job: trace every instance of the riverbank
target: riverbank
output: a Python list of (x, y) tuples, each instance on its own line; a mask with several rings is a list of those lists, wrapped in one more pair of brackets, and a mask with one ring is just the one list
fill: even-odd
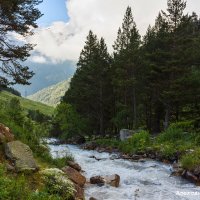
[(172, 165), (172, 175), (176, 176), (180, 176), (184, 178), (189, 180), (197, 185), (200, 185), (200, 154), (199, 137), (198, 133), (190, 132), (188, 127), (183, 129), (176, 124), (172, 126), (164, 132), (159, 135), (155, 137), (151, 137), (146, 131), (142, 131), (135, 134), (130, 138), (125, 141), (120, 141), (116, 139), (103, 138), (88, 142), (81, 147), (84, 149), (91, 150), (95, 150), (99, 152), (106, 152), (110, 153), (117, 152), (119, 156), (115, 160), (120, 158), (129, 160), (136, 161), (144, 159), (151, 159)]
[[(53, 158), (48, 147), (46, 142), (44, 140), (40, 140), (40, 142), (34, 146), (34, 152), (30, 147), (30, 146), (15, 138), (15, 135), (11, 131), (11, 129), (0, 123), (0, 199), (15, 200), (13, 199), (28, 200), (75, 200), (84, 200), (84, 191), (82, 183), (77, 182), (81, 176), (85, 184), (85, 179), (80, 172), (74, 169), (73, 158), (71, 155), (66, 154), (60, 158)], [(75, 183), (74, 181), (74, 177), (76, 177)]]
[[(162, 199), (169, 200), (173, 199), (176, 200), (195, 200), (197, 196), (192, 196), (186, 197), (177, 195), (186, 192), (198, 192), (199, 188), (193, 184), (188, 181), (179, 177), (171, 176), (171, 165), (155, 161), (151, 159), (141, 159), (136, 162), (126, 159), (122, 159), (118, 157), (118, 152), (114, 153), (98, 152), (94, 150), (85, 150), (80, 148), (80, 146), (63, 144), (59, 145), (54, 145), (50, 145), (51, 153), (54, 157), (60, 157), (64, 156), (67, 151), (74, 156), (75, 162), (79, 163), (79, 164), (84, 172), (83, 174), (87, 180), (85, 187), (85, 199), (88, 200), (92, 197), (98, 200), (104, 199), (105, 200), (131, 200), (136, 199), (147, 200), (151, 199), (152, 200)], [(105, 177), (114, 174), (118, 174), (120, 177), (120, 182), (119, 187), (116, 188), (107, 184), (90, 184), (90, 177)]]

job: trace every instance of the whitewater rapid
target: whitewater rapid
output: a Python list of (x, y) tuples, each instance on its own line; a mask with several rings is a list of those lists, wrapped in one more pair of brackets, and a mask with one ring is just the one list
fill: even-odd
[[(78, 146), (70, 145), (49, 145), (51, 151), (52, 157), (62, 157), (67, 154), (71, 154), (75, 159), (75, 161), (81, 165), (83, 171), (85, 171), (84, 174), (89, 181), (90, 177), (99, 175), (101, 176), (108, 175), (117, 174), (121, 177), (120, 184), (120, 188), (115, 188), (107, 185), (100, 187), (95, 185), (91, 186), (86, 185), (85, 192), (86, 200), (89, 200), (90, 197), (94, 197), (98, 200), (195, 200), (200, 199), (200, 188), (189, 182), (185, 180), (180, 177), (175, 177), (171, 176), (171, 166), (166, 164), (150, 160), (139, 162), (134, 162), (126, 160), (120, 159), (112, 160), (113, 154), (103, 153), (99, 153), (96, 151), (89, 151), (80, 149)], [(94, 157), (98, 158), (102, 160), (97, 161)]]

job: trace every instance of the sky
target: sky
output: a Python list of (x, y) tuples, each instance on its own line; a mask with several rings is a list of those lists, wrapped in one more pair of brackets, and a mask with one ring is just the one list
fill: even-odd
[[(121, 26), (127, 6), (131, 6), (134, 18), (141, 35), (144, 35), (149, 24), (153, 25), (156, 17), (160, 10), (166, 10), (167, 4), (167, 0), (44, 0), (44, 2), (38, 6), (39, 8), (44, 15), (38, 20), (39, 29), (35, 30), (35, 35), (25, 39), (29, 42), (36, 44), (35, 50), (33, 52), (30, 61), (36, 63), (61, 63), (68, 60), (77, 61), (81, 50), (83, 48), (86, 37), (90, 29), (99, 37), (104, 37), (108, 46), (109, 52), (112, 53), (112, 45), (117, 36), (117, 29)], [(190, 13), (194, 10), (200, 16), (200, 0), (187, 0), (187, 6), (186, 13)]]

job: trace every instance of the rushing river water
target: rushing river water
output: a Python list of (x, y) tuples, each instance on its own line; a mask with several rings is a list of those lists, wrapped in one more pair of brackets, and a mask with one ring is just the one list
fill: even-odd
[[(99, 200), (195, 200), (200, 199), (200, 188), (191, 183), (188, 182), (179, 177), (170, 176), (171, 172), (171, 166), (154, 161), (148, 160), (141, 162), (133, 162), (121, 159), (112, 160), (113, 154), (103, 153), (99, 153), (95, 151), (89, 151), (80, 149), (78, 146), (68, 145), (49, 145), (51, 152), (54, 157), (62, 157), (66, 155), (66, 153), (71, 153), (75, 159), (75, 161), (79, 163), (85, 172), (84, 174), (88, 180), (91, 176), (102, 175), (100, 176), (116, 174), (120, 175), (120, 188), (114, 188), (107, 185), (100, 187), (95, 185), (91, 186), (86, 186), (85, 190), (86, 200), (88, 200), (91, 196)], [(100, 161), (90, 157), (94, 156), (101, 159)]]

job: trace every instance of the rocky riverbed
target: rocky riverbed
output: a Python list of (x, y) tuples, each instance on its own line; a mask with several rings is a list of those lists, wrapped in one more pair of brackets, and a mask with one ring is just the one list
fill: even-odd
[[(143, 159), (136, 161), (132, 161), (125, 159), (121, 159), (117, 153), (100, 153), (94, 150), (89, 151), (80, 149), (78, 146), (72, 145), (66, 145), (49, 145), (51, 152), (54, 157), (61, 157), (66, 155), (66, 153), (71, 153), (74, 157), (76, 162), (80, 164), (84, 173), (83, 173), (87, 180), (85, 187), (85, 194), (86, 200), (92, 199), (103, 200), (148, 200), (150, 199), (155, 200), (159, 199), (172, 200), (181, 200), (179, 199), (187, 200), (200, 199), (200, 188), (184, 179), (180, 177), (172, 176), (172, 167), (170, 164), (166, 164), (148, 159)], [(104, 183), (102, 184), (91, 184), (90, 181), (91, 177), (101, 177), (105, 180), (104, 178), (108, 176), (113, 176), (114, 175), (119, 175), (120, 178), (119, 187), (113, 187), (112, 185)]]

